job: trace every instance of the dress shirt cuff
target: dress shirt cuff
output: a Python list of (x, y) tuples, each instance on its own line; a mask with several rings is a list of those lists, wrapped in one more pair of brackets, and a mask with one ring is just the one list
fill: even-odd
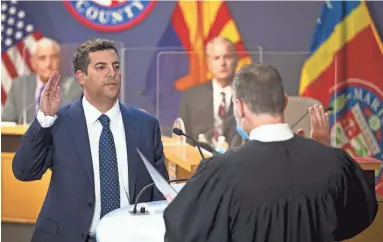
[(57, 118), (57, 115), (53, 116), (45, 116), (43, 112), (40, 109), (37, 114), (37, 119), (40, 124), (43, 128), (48, 128), (52, 126)]

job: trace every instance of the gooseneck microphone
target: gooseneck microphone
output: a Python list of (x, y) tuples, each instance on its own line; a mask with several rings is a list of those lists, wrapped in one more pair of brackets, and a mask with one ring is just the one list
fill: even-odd
[(179, 136), (184, 136), (188, 138), (194, 142), (194, 143), (197, 147), (202, 158), (202, 159), (206, 159), (205, 158), (203, 154), (200, 146), (198, 142), (191, 137), (184, 133), (181, 129), (177, 128), (173, 128), (173, 133)]
[[(138, 193), (138, 194), (134, 204), (133, 210), (128, 212), (135, 215), (146, 215), (150, 213), (147, 211), (146, 211), (145, 207), (141, 207), (139, 213), (137, 210), (137, 206), (143, 193), (150, 188), (155, 185), (155, 183), (151, 183), (147, 185)], [(181, 182), (189, 180), (189, 179), (184, 178), (186, 179), (180, 179), (168, 180), (169, 183), (174, 182)]]
[[(298, 123), (301, 122), (303, 118), (304, 118), (309, 114), (309, 110), (308, 110), (294, 123), (291, 127), (291, 129), (295, 128)], [(333, 111), (333, 107), (329, 106), (325, 108), (324, 107), (324, 112), (326, 112)]]

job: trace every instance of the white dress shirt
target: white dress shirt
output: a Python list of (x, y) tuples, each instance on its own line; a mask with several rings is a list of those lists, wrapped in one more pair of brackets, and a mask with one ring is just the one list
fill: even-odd
[(259, 127), (254, 129), (250, 132), (249, 139), (252, 140), (257, 140), (261, 142), (270, 142), (285, 141), (290, 139), (294, 137), (294, 134), (290, 127), (287, 123), (280, 123), (278, 124), (271, 124), (263, 125)]
[[(95, 234), (98, 222), (100, 221), (101, 204), (100, 185), (99, 156), (99, 141), (102, 129), (102, 125), (97, 119), (103, 114), (87, 101), (85, 97), (83, 97), (82, 101), (88, 132), (93, 167), (95, 187), (95, 205), (92, 223), (89, 232)], [(128, 168), (128, 162), (126, 142), (125, 131), (122, 116), (120, 109), (119, 102), (117, 102), (109, 111), (105, 113), (110, 119), (110, 128), (113, 135), (116, 151), (118, 165), (120, 192), (120, 206), (123, 207), (129, 205), (129, 191)], [(57, 117), (44, 116), (44, 115), (40, 110), (37, 115), (37, 118), (42, 127), (48, 127), (52, 126)]]

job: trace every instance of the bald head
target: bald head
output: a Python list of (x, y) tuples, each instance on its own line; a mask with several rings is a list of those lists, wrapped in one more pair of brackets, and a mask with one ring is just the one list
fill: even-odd
[(231, 84), (235, 69), (237, 65), (237, 57), (236, 48), (234, 44), (228, 39), (223, 37), (216, 37), (209, 41), (206, 47), (207, 61), (209, 70), (213, 74), (213, 78), (223, 87)]
[(231, 52), (236, 53), (236, 48), (232, 41), (230, 39), (223, 37), (215, 37), (208, 42), (206, 46), (206, 53), (209, 55), (214, 53), (214, 48), (220, 45), (223, 45), (227, 47)]
[(60, 46), (55, 40), (48, 38), (44, 37), (35, 42), (35, 43), (30, 49), (31, 56), (32, 55), (36, 54), (36, 53), (39, 49), (43, 49), (49, 47), (53, 47), (58, 52), (60, 52)]
[(39, 77), (43, 82), (47, 82), (50, 75), (54, 72), (59, 70), (60, 58), (60, 45), (55, 41), (51, 39), (47, 38), (42, 38), (35, 43), (30, 49), (31, 57), (31, 61), (32, 67)]

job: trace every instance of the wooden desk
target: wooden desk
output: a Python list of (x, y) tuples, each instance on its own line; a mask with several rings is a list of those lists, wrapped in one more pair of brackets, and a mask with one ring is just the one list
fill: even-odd
[[(21, 141), (21, 138), (28, 128), (27, 126), (18, 125), (16, 126), (2, 126), (1, 129), (2, 140), (1, 144), (2, 152), (1, 156), (2, 176), (2, 222), (34, 223), (42, 206), (50, 180), (51, 174), (49, 169), (40, 181), (24, 182), (19, 181), (14, 177), (12, 169), (12, 161), (15, 153)], [(167, 167), (169, 172), (170, 179), (188, 178), (192, 176), (201, 159), (199, 152), (193, 147), (187, 144), (183, 144), (177, 143), (174, 139), (164, 136), (162, 138)]]
[[(196, 148), (188, 144), (182, 144), (178, 142), (174, 139), (166, 136), (162, 136), (162, 140), (164, 148), (164, 152), (168, 171), (170, 180), (177, 179), (186, 178), (190, 178), (195, 172), (202, 158), (201, 158), (200, 154)], [(204, 157), (209, 157), (206, 153)]]
[[(50, 179), (50, 174), (49, 170), (40, 181), (28, 182), (22, 182), (17, 180), (14, 176), (12, 170), (12, 160), (23, 135), (28, 128), (25, 126), (2, 126), (2, 144), (1, 142), (2, 151), (2, 222), (34, 223), (37, 217), (46, 194)], [(163, 136), (162, 138), (168, 171), (171, 179), (180, 178), (189, 178), (195, 171), (201, 159), (199, 152), (192, 146), (185, 144), (180, 144), (172, 138)], [(379, 208), (378, 214), (373, 224), (367, 229), (359, 235), (346, 242), (381, 242), (383, 237), (383, 198), (378, 196)], [(366, 161), (361, 163), (362, 169), (370, 171), (373, 175), (373, 170), (380, 169), (380, 164)]]

